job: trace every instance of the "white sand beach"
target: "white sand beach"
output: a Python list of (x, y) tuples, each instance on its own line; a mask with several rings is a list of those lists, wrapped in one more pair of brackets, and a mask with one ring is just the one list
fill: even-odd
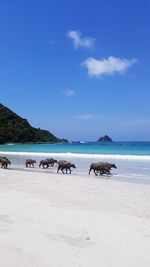
[(141, 184), (116, 181), (111, 178), (99, 178), (92, 176), (83, 176), (54, 174), (9, 170), (0, 170), (0, 266), (5, 267), (101, 267), (150, 267), (150, 186)]

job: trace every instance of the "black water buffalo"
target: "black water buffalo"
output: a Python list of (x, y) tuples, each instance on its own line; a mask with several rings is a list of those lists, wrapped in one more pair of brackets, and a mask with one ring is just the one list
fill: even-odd
[(8, 158), (4, 157), (0, 157), (0, 160), (1, 168), (5, 168), (5, 169), (9, 166), (7, 165), (11, 165), (11, 162)]
[(9, 159), (6, 157), (0, 156), (0, 160), (3, 159)]
[(51, 158), (49, 159), (41, 160), (39, 165), (39, 169), (42, 165), (43, 168), (49, 168), (49, 166), (53, 167), (56, 162), (57, 164), (57, 160)]
[(34, 165), (36, 162), (36, 161), (31, 159), (27, 159), (25, 163), (26, 167), (34, 167)]
[(49, 164), (52, 168), (56, 162), (57, 165), (58, 161), (52, 158), (48, 158), (47, 160), (49, 161)]
[(92, 163), (90, 166), (89, 173), (90, 174), (93, 169), (94, 174), (96, 175), (100, 174), (99, 175), (107, 174), (105, 175), (111, 175), (110, 169), (111, 170), (113, 168), (117, 169), (115, 168), (117, 168), (115, 164), (113, 164), (106, 162), (100, 162), (96, 163)]
[(43, 168), (48, 168), (49, 166), (50, 165), (48, 160), (47, 159), (45, 160), (41, 160), (39, 165), (39, 169), (42, 165)]
[(71, 168), (76, 168), (75, 164), (70, 163), (72, 162), (63, 161), (59, 161), (58, 163), (58, 167), (57, 172), (58, 174), (60, 169), (64, 175), (64, 170), (66, 170), (66, 174), (67, 174), (69, 170), (70, 174), (71, 174)]

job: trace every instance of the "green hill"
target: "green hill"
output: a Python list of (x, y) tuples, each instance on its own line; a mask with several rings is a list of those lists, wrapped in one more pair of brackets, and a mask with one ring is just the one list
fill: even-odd
[(22, 118), (12, 111), (6, 107), (4, 105), (0, 104), (0, 144), (11, 143), (32, 143), (59, 142), (64, 141), (62, 138), (62, 140), (56, 137), (51, 133), (48, 131), (35, 128), (31, 126), (27, 120)]

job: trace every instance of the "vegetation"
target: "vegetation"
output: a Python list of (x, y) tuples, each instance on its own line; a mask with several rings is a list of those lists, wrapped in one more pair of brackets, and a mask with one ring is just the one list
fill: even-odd
[(53, 135), (53, 134), (48, 131), (35, 128), (31, 126), (27, 120), (22, 118), (12, 111), (6, 107), (4, 105), (0, 104), (0, 144), (11, 143), (32, 143), (59, 142), (64, 141), (60, 139), (59, 139)]

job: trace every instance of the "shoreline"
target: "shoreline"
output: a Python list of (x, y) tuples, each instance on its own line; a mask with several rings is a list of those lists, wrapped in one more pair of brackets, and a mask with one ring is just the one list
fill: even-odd
[(68, 153), (50, 153), (28, 152), (0, 151), (0, 155), (8, 157), (12, 164), (10, 167), (14, 169), (25, 169), (25, 162), (27, 158), (31, 158), (36, 160), (35, 169), (36, 172), (49, 172), (55, 174), (56, 172), (56, 164), (54, 167), (47, 170), (42, 170), (44, 169), (39, 170), (38, 166), (41, 160), (48, 158), (53, 158), (57, 160), (66, 160), (76, 165), (76, 169), (73, 170), (73, 175), (83, 176), (87, 176), (91, 163), (96, 162), (102, 161), (106, 161), (110, 163), (114, 163), (117, 167), (117, 169), (112, 169), (113, 179), (120, 180), (120, 179), (125, 181), (130, 179), (129, 183), (130, 182), (145, 184), (150, 184), (149, 167), (150, 160), (150, 156), (117, 155), (95, 154), (90, 154)]
[[(70, 142), (69, 141), (67, 142), (63, 141), (65, 142), (61, 141), (57, 141), (59, 142), (34, 142), (20, 143), (13, 143), (9, 142), (9, 143), (0, 144), (1, 145), (5, 146), (6, 145), (33, 145), (36, 144), (34, 145), (43, 144), (41, 145), (46, 144), (69, 144)], [(145, 141), (148, 142), (150, 141)]]
[(138, 155), (114, 154), (93, 154), (83, 153), (65, 152), (35, 152), (11, 151), (0, 151), (1, 156), (2, 155), (6, 155), (29, 156), (41, 156), (45, 157), (49, 156), (60, 157), (64, 156), (68, 158), (76, 158), (81, 159), (79, 158), (86, 159), (112, 159), (127, 160), (131, 160), (146, 161), (150, 161), (150, 155)]
[[(105, 175), (99, 176), (94, 175), (94, 173), (88, 174), (88, 170), (87, 172), (73, 172), (70, 174), (68, 174), (67, 173), (67, 177), (70, 176), (75, 177), (73, 178), (79, 177), (77, 178), (81, 177), (94, 179), (105, 180), (110, 180), (113, 182), (119, 182), (135, 184), (141, 184), (150, 186), (150, 180), (145, 177), (137, 177), (136, 175), (120, 174), (113, 174), (109, 176)], [(53, 175), (59, 176), (63, 175), (62, 176), (66, 175), (66, 174), (60, 173), (62, 172), (57, 173), (57, 169), (55, 168), (51, 168), (45, 169), (36, 167), (32, 168), (20, 167), (21, 166), (17, 166), (13, 167), (10, 167), (4, 170), (5, 169), (1, 169), (7, 172), (7, 171), (20, 172), (31, 173), (35, 173), (46, 174), (51, 176)]]

